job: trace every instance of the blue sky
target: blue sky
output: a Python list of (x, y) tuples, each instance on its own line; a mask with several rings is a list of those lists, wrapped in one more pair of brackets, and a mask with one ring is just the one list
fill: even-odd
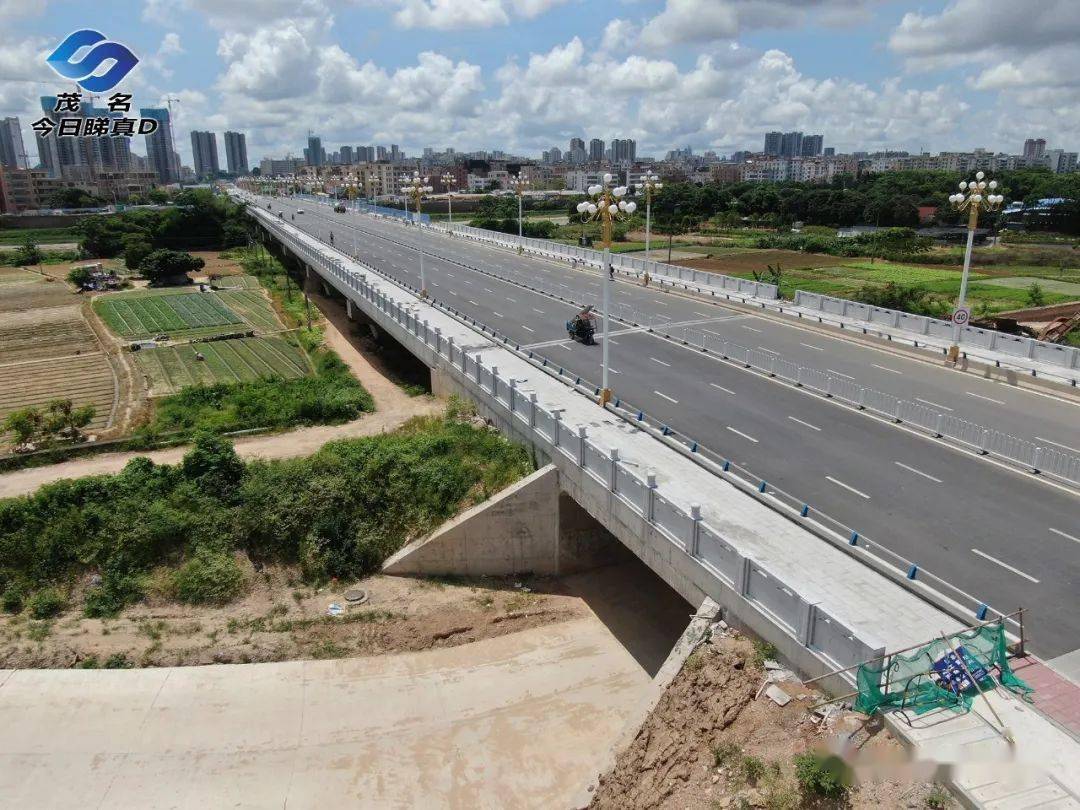
[(308, 128), (323, 136), (325, 145), (397, 143), (412, 153), (424, 147), (503, 148), (531, 155), (555, 144), (564, 150), (570, 137), (635, 137), (641, 153), (660, 155), (677, 145), (724, 152), (760, 146), (767, 128), (823, 132), (826, 144), (845, 149), (968, 149), (978, 146), (1016, 152), (1025, 137), (1045, 137), (1053, 147), (1080, 148), (1080, 19), (1073, 0), (932, 0), (919, 4), (885, 0), (313, 0), (124, 0), (113, 2), (0, 0), (0, 116), (19, 115), (27, 131), (37, 112), (36, 97), (65, 86), (42, 61), (55, 44), (76, 28), (93, 27), (134, 50), (142, 62), (122, 84), (144, 106), (176, 98), (177, 145), (187, 161), (192, 128), (248, 132), (250, 156), (300, 154)]

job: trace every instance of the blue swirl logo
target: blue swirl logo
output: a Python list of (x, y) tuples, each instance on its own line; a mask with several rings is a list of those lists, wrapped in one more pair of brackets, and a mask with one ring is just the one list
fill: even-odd
[[(139, 62), (138, 58), (125, 46), (119, 43), (107, 41), (104, 35), (95, 30), (85, 29), (72, 32), (45, 60), (58, 74), (66, 78), (76, 80), (79, 86), (90, 92), (103, 92), (111, 89), (124, 79)], [(93, 75), (102, 65), (110, 60), (114, 63), (100, 76)], [(72, 61), (72, 57), (82, 49), (91, 47), (78, 61)]]

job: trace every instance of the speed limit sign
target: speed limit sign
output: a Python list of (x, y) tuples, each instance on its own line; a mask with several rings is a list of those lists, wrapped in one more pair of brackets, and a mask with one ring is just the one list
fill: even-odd
[(970, 308), (966, 307), (958, 307), (953, 311), (951, 319), (953, 324), (962, 327), (968, 325), (970, 320), (971, 312)]

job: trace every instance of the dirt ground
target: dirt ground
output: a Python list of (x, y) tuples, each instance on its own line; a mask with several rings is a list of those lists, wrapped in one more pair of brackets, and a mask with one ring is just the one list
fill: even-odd
[(855, 260), (827, 255), (785, 250), (769, 250), (747, 249), (746, 251), (712, 258), (699, 258), (673, 261), (673, 263), (704, 270), (727, 274), (747, 274), (755, 271), (764, 272), (768, 265), (778, 263), (785, 269), (832, 266), (841, 265), (848, 261)]
[[(301, 584), (297, 572), (282, 567), (252, 571), (249, 594), (226, 607), (194, 607), (150, 599), (111, 619), (88, 619), (73, 610), (50, 621), (36, 621), (23, 615), (4, 618), (0, 628), (0, 668), (30, 668), (176, 666), (331, 658), (410, 651), (463, 644), (586, 615), (587, 607), (578, 597), (563, 592), (557, 580), (520, 578), (414, 579), (377, 575), (355, 583), (333, 583), (319, 590)], [(350, 604), (344, 594), (355, 587), (367, 595), (363, 604)], [(329, 615), (332, 604), (341, 607), (340, 616)]]
[[(792, 699), (781, 708), (761, 690), (767, 674), (761, 660), (769, 652), (731, 631), (716, 634), (690, 656), (628, 747), (619, 754), (614, 770), (601, 778), (589, 808), (596, 810), (623, 810), (627, 808), (678, 808), (682, 810), (713, 810), (717, 808), (765, 808), (783, 810), (805, 807), (828, 808), (911, 808), (956, 806), (947, 793), (923, 776), (914, 779), (904, 768), (904, 753), (900, 743), (878, 725), (864, 726), (863, 716), (845, 710), (818, 720), (807, 710), (825, 697), (794, 679), (773, 683)], [(801, 790), (792, 758), (809, 751), (843, 753), (846, 760), (855, 764), (854, 786), (842, 798), (828, 799)], [(846, 746), (839, 741), (850, 736)]]

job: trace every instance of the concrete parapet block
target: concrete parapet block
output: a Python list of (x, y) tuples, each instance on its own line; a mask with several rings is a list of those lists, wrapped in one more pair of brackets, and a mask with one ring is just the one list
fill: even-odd
[(507, 575), (520, 573), (555, 574), (559, 572), (559, 498), (558, 471), (552, 464), (543, 468), (455, 518), (427, 537), (417, 539), (397, 552), (384, 563), (383, 573), (399, 575)]
[(451, 575), (466, 576), (526, 574), (553, 575), (573, 573), (613, 562), (618, 551), (618, 542), (568, 495), (560, 490), (559, 470), (552, 464), (548, 465), (448, 522), (429, 536), (415, 540), (397, 552), (384, 563), (383, 572), (394, 575)]

